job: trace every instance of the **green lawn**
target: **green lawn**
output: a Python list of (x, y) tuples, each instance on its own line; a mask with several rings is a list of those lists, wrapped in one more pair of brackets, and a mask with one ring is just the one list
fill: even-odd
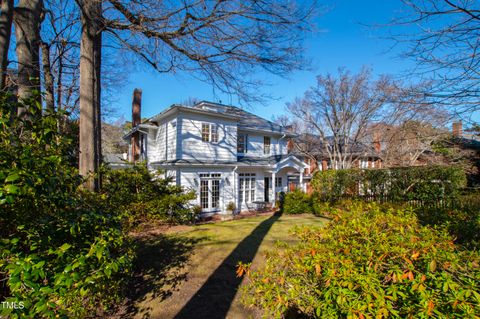
[(275, 249), (275, 242), (279, 240), (285, 242), (292, 243), (296, 240), (290, 234), (289, 230), (295, 226), (306, 225), (322, 225), (326, 220), (311, 215), (293, 216), (275, 216), (269, 215), (203, 225), (175, 227), (163, 232), (141, 237), (139, 241), (139, 250), (135, 280), (129, 290), (131, 301), (127, 309), (123, 309), (123, 318), (213, 318), (240, 318), (257, 317), (253, 309), (246, 309), (240, 304), (238, 290), (242, 283), (243, 278), (237, 278), (235, 273), (237, 262), (253, 262), (253, 269), (263, 262), (265, 250)]

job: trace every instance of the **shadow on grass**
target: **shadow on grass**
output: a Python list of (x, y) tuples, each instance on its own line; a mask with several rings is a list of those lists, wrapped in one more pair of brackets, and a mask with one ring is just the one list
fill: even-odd
[(280, 214), (276, 214), (262, 222), (247, 236), (243, 239), (215, 271), (210, 276), (204, 284), (178, 313), (174, 319), (186, 319), (203, 318), (216, 319), (225, 318), (234, 299), (243, 278), (236, 277), (236, 266), (240, 261), (246, 263), (252, 262), (256, 254), (261, 243), (275, 221), (279, 220)]
[(130, 318), (139, 315), (143, 318), (150, 318), (150, 314), (151, 308), (136, 306), (147, 299), (155, 299), (159, 301), (163, 301), (173, 293), (178, 285), (186, 279), (187, 273), (185, 267), (196, 243), (203, 239), (198, 239), (160, 235), (145, 239), (139, 239), (137, 243), (137, 255), (134, 268), (134, 273), (127, 292), (127, 302), (125, 311), (121, 318)]

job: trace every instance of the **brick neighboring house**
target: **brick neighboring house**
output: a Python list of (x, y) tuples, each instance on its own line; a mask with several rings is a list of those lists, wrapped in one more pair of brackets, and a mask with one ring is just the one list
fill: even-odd
[[(304, 177), (306, 184), (306, 189), (308, 193), (312, 192), (310, 181), (316, 171), (321, 171), (333, 169), (339, 169), (331, 161), (328, 153), (318, 137), (304, 134), (289, 140), (287, 147), (290, 154), (294, 154), (296, 157), (301, 158), (308, 166), (305, 170)], [(350, 153), (352, 157), (352, 168), (368, 169), (379, 168), (383, 168), (383, 163), (381, 155), (381, 145), (378, 138), (374, 138), (371, 144), (357, 142), (357, 143), (349, 145)], [(289, 183), (289, 191), (296, 187), (295, 183)], [(306, 142), (310, 145), (305, 146)], [(331, 136), (326, 138), (332, 139)]]

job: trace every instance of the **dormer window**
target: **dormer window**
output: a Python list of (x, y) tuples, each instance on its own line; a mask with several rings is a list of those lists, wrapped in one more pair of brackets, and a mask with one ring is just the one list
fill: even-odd
[(206, 142), (210, 142), (217, 143), (218, 141), (218, 128), (216, 124), (204, 123), (202, 123), (202, 141)]
[(248, 136), (244, 134), (240, 135), (238, 135), (237, 140), (237, 153), (243, 154), (248, 152)]
[(271, 146), (271, 138), (268, 136), (264, 136), (264, 154), (268, 155), (270, 154)]

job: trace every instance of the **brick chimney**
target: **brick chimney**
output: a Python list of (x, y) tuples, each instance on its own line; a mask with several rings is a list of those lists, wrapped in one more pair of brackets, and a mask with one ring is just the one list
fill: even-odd
[[(134, 128), (141, 123), (141, 111), (142, 89), (135, 88), (133, 93), (132, 106), (132, 128)], [(132, 150), (131, 154), (131, 161), (134, 162), (138, 161), (140, 157), (140, 134), (137, 130), (137, 132), (133, 133), (131, 137), (131, 146)]]
[(452, 125), (452, 133), (454, 137), (458, 138), (462, 137), (462, 122), (460, 121), (456, 122), (453, 122)]

